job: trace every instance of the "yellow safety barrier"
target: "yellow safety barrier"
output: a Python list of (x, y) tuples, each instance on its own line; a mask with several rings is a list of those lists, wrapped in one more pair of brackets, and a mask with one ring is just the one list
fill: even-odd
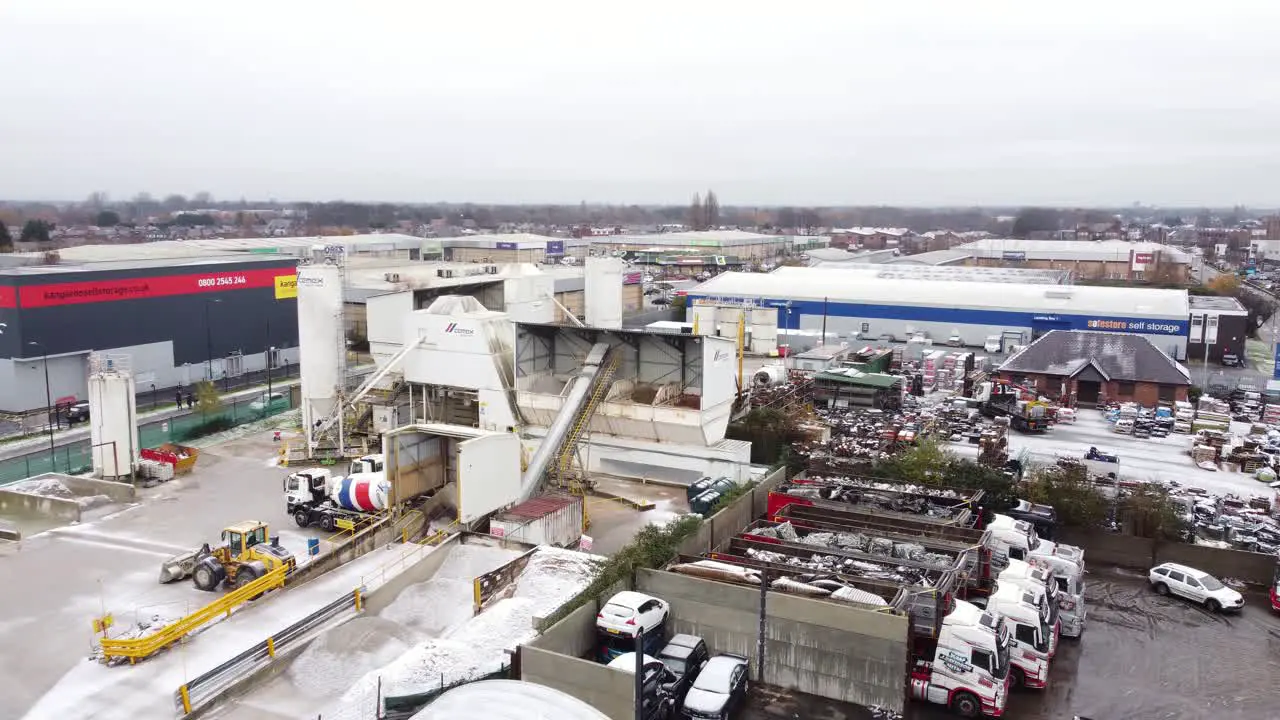
[(218, 616), (223, 614), (230, 615), (231, 610), (267, 591), (285, 585), (286, 568), (280, 567), (244, 586), (231, 591), (198, 610), (153, 634), (139, 638), (127, 639), (101, 639), (100, 644), (105, 660), (122, 657), (129, 658), (131, 665), (138, 660), (147, 658), (174, 643)]
[(180, 688), (180, 695), (184, 714), (188, 714), (192, 711), (188, 686), (184, 684)]

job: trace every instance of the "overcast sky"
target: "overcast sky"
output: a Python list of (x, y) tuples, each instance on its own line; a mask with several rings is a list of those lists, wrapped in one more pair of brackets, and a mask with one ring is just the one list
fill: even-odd
[(413, 201), (682, 203), (696, 190), (714, 187), (725, 204), (1228, 204), (1276, 205), (1280, 196), (1280, 1), (1078, 0), (1057, 3), (938, 0), (789, 2), (509, 0), (217, 0), (2, 0), (0, 12), (0, 199), (78, 199), (102, 189), (116, 198), (207, 190), (219, 198)]

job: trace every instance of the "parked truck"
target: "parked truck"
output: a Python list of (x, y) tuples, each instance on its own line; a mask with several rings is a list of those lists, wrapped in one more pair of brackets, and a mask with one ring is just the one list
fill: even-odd
[(333, 477), (327, 468), (312, 468), (295, 472), (286, 477), (284, 482), (287, 510), (298, 526), (303, 528), (316, 524), (329, 533), (339, 528), (352, 529), (360, 522), (387, 508), (390, 485), (386, 478), (382, 455), (375, 453), (352, 461), (347, 476)]

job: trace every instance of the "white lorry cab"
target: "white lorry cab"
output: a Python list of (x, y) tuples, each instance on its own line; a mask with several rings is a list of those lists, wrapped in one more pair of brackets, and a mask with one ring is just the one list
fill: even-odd
[[(1031, 555), (1025, 563), (1018, 561), (1010, 561), (1010, 567), (1014, 568), (1023, 565), (1029, 566), (1030, 576), (1034, 579), (1043, 576), (1046, 587), (1051, 587), (1057, 591), (1053, 594), (1060, 612), (1061, 633), (1067, 637), (1078, 638), (1082, 635), (1086, 623), (1087, 613), (1084, 597), (1085, 585), (1083, 572), (1077, 563), (1055, 556)], [(1011, 578), (1017, 577), (1024, 572), (1020, 569)]]
[(932, 661), (917, 661), (911, 673), (910, 681), (912, 698), (946, 706), (963, 718), (1001, 717), (1005, 711), (1009, 691), (1012, 638), (1007, 623), (997, 615), (983, 611), (971, 603), (957, 600), (951, 612), (943, 619)]
[(1042, 592), (1038, 599), (1033, 591), (1023, 589), (1012, 583), (997, 583), (996, 589), (985, 600), (985, 610), (1003, 619), (1009, 629), (1012, 639), (1010, 684), (1030, 688), (1042, 688), (1047, 686), (1049, 663), (1056, 650), (1057, 633), (1054, 626), (1049, 623), (1049, 608)]
[(1073, 562), (1078, 565), (1081, 571), (1085, 569), (1084, 565), (1083, 550), (1075, 546), (1057, 543), (1042, 539), (1038, 536), (1033, 525), (1024, 521), (1017, 520), (1007, 515), (996, 514), (987, 527), (993, 532), (993, 537), (1006, 553), (1009, 558), (1023, 560), (1027, 560), (1030, 555), (1057, 557)]

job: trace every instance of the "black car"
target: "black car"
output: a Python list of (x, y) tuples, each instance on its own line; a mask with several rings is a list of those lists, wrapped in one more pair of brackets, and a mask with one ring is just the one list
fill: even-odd
[(710, 659), (703, 667), (686, 694), (681, 709), (681, 717), (694, 720), (728, 720), (744, 702), (748, 691), (748, 676), (749, 662), (744, 656), (721, 654)]
[[(647, 655), (643, 658), (642, 705), (642, 720), (669, 720), (674, 712), (676, 702), (666, 689), (678, 680), (662, 661)], [(636, 656), (633, 651), (618, 656), (608, 663), (608, 667), (634, 675), (635, 671)]]
[(665, 647), (656, 656), (671, 672), (675, 677), (674, 681), (665, 686), (666, 691), (678, 702), (682, 701), (692, 683), (708, 660), (709, 654), (705, 642), (699, 637), (686, 634), (676, 634), (670, 639)]
[(90, 416), (90, 404), (87, 402), (77, 402), (69, 407), (66, 412), (66, 418), (69, 424), (73, 424), (79, 422), (87, 421)]

